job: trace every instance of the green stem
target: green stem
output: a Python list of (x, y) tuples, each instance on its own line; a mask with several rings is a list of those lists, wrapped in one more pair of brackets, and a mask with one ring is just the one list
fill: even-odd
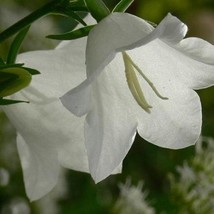
[(13, 25), (1, 33), (0, 34), (0, 43), (2, 42), (22, 29), (28, 26), (36, 20), (46, 15), (56, 11), (57, 6), (62, 2), (66, 2), (62, 0), (61, 1), (57, 0), (53, 0), (30, 14)]

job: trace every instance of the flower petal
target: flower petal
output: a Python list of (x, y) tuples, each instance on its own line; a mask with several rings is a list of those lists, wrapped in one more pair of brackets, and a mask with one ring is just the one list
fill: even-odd
[(56, 158), (57, 156), (57, 152), (55, 148), (52, 144), (49, 144), (38, 141), (36, 143), (28, 140), (28, 145), (21, 135), (18, 135), (17, 140), (17, 144), (20, 160), (21, 158), (21, 163), (24, 175), (24, 181), (27, 195), (30, 199), (32, 201), (39, 199), (42, 196), (46, 194), (55, 186), (57, 182), (60, 169), (59, 163)]
[(145, 21), (144, 20), (130, 14), (118, 13), (113, 13), (106, 18), (101, 21), (98, 25), (93, 28), (89, 35), (87, 43), (86, 56), (87, 78), (93, 78), (93, 75), (97, 75), (97, 72), (100, 72), (115, 56), (116, 52), (124, 50), (128, 48), (133, 48), (132, 46), (140, 40), (140, 41), (152, 32), (153, 28), (150, 24)]
[(214, 85), (214, 46), (211, 44), (201, 39), (197, 38), (188, 38), (181, 41), (176, 48), (181, 53), (177, 53), (177, 58), (183, 62), (181, 63), (186, 64), (187, 68), (188, 66), (188, 71), (186, 70), (180, 70), (183, 71), (183, 79), (187, 84), (190, 87), (194, 89), (200, 89), (208, 87)]
[[(128, 51), (128, 53), (134, 61), (142, 70), (147, 77), (154, 85), (161, 95), (168, 98), (168, 100), (162, 100), (153, 92), (151, 88), (143, 78), (139, 76), (139, 80), (143, 91), (148, 102), (152, 106), (150, 114), (145, 113), (139, 106), (132, 112), (136, 112), (136, 118), (138, 121), (138, 131), (141, 136), (142, 137), (152, 143), (162, 147), (176, 149), (186, 147), (194, 144), (200, 135), (202, 119), (201, 118), (201, 107), (198, 95), (183, 82), (183, 79), (180, 73), (185, 72), (188, 78), (188, 72), (191, 72), (191, 68), (180, 60), (174, 52), (174, 49), (168, 46), (160, 40), (155, 40), (147, 45), (134, 50)], [(159, 51), (157, 52), (157, 47)]]
[[(19, 152), (22, 156), (22, 163), (25, 155), (29, 161), (28, 169), (23, 166), (26, 190), (31, 200), (37, 199), (43, 196), (54, 187), (56, 181), (58, 176), (58, 165), (62, 165), (69, 168), (81, 171), (88, 171), (88, 164), (87, 155), (83, 138), (83, 134), (84, 118), (77, 118), (64, 108), (58, 97), (62, 96), (67, 90), (83, 81), (85, 77), (85, 67), (84, 60), (86, 40), (82, 39), (71, 42), (62, 48), (54, 50), (30, 52), (19, 56), (18, 61), (23, 62), (28, 66), (39, 70), (41, 75), (34, 76), (31, 85), (22, 91), (14, 95), (14, 99), (29, 100), (31, 104), (20, 104), (4, 107), (4, 110), (16, 128), (18, 133), (23, 137), (18, 140)], [(52, 182), (47, 182), (50, 178)]]
[(154, 32), (156, 35), (155, 37), (160, 39), (165, 42), (172, 45), (175, 44), (176, 44), (182, 40), (185, 36), (187, 32), (188, 29), (186, 25), (183, 23), (177, 18), (169, 13), (167, 15), (160, 23), (154, 31)]
[(129, 150), (134, 140), (136, 132), (137, 122), (126, 112), (121, 107), (121, 101), (118, 96), (117, 91), (115, 85), (111, 85), (111, 79), (108, 72), (103, 73), (99, 76), (98, 80), (93, 83), (93, 110), (89, 112), (86, 118), (85, 127), (85, 138), (89, 161), (89, 166), (91, 174), (95, 181), (98, 182), (102, 180), (111, 174), (116, 167), (121, 163)]
[(91, 87), (87, 80), (86, 80), (75, 88), (70, 90), (60, 98), (61, 101), (64, 106), (70, 111), (77, 116), (82, 116), (89, 112), (92, 106), (91, 99)]
[(185, 89), (182, 84), (179, 88), (177, 83), (174, 86), (168, 87), (168, 92), (167, 96), (170, 100), (154, 100), (150, 102), (153, 107), (151, 111), (150, 115), (144, 116), (144, 118), (139, 109), (138, 114), (138, 122), (139, 120), (138, 132), (141, 137), (152, 143), (161, 147), (173, 149), (178, 149), (187, 147), (195, 144), (199, 137), (201, 132), (202, 117), (201, 112), (201, 107), (199, 98), (197, 94), (193, 91), (189, 89)]

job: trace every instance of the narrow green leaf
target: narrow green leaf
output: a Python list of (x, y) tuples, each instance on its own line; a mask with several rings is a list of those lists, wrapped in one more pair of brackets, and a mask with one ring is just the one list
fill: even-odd
[(73, 40), (75, 39), (84, 37), (88, 35), (90, 31), (95, 25), (91, 25), (89, 26), (85, 26), (87, 27), (80, 28), (76, 30), (62, 34), (58, 35), (50, 35), (46, 37), (48, 38), (58, 40)]
[(85, 22), (78, 14), (71, 10), (69, 10), (68, 13), (69, 16), (70, 14), (70, 18), (71, 17), (80, 23), (85, 26), (87, 26), (87, 24)]
[(19, 51), (21, 45), (26, 35), (29, 30), (30, 26), (29, 26), (25, 28), (20, 31), (15, 38), (10, 47), (7, 59), (7, 64), (11, 64), (15, 62), (17, 55)]
[(125, 12), (130, 6), (134, 1), (135, 0), (121, 0), (115, 7), (112, 12)]
[(41, 73), (37, 70), (32, 68), (25, 67), (21, 67), (30, 73), (32, 75), (37, 75)]
[(16, 100), (6, 99), (0, 98), (0, 105), (9, 105), (19, 103), (29, 103), (29, 101)]
[(98, 22), (102, 20), (104, 18), (110, 14), (110, 12), (106, 5), (105, 4), (102, 0), (85, 0), (86, 5), (88, 9), (91, 14), (97, 21)]

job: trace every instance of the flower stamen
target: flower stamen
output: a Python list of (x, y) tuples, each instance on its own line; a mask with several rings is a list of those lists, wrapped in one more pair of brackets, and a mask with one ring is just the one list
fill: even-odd
[(149, 85), (157, 96), (162, 99), (164, 100), (168, 99), (168, 98), (161, 95), (158, 91), (154, 85), (146, 76), (138, 66), (134, 63), (130, 57), (126, 52), (122, 52), (125, 68), (125, 72), (127, 80), (128, 85), (131, 92), (133, 96), (137, 102), (146, 112), (150, 113), (150, 108), (152, 108), (152, 106), (148, 104), (148, 103), (141, 88), (135, 72), (135, 70), (138, 71), (138, 72)]

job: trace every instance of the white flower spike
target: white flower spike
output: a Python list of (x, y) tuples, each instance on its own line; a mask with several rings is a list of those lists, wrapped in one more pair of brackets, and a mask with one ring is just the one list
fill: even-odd
[(85, 140), (89, 161), (89, 169), (96, 183), (105, 178), (123, 161), (133, 142), (137, 131), (141, 137), (158, 146), (174, 149), (183, 148), (194, 144), (200, 135), (202, 118), (200, 99), (194, 89), (201, 89), (214, 85), (214, 46), (199, 38), (191, 38), (183, 39), (187, 31), (187, 26), (171, 14), (167, 15), (155, 29), (148, 22), (129, 14), (113, 13), (101, 21), (90, 33), (88, 37), (86, 55), (86, 63), (87, 79), (81, 84), (64, 95), (61, 99), (64, 106), (77, 116), (86, 115), (85, 122)]

